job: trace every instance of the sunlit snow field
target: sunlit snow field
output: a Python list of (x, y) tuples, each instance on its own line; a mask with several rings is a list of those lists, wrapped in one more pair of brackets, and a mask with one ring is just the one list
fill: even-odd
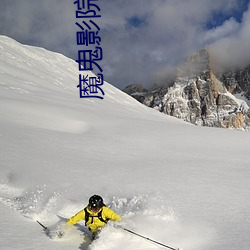
[(105, 94), (104, 99), (79, 99), (78, 80), (78, 66), (76, 62), (61, 55), (39, 48), (22, 45), (4, 36), (0, 36), (0, 203), (1, 221), (0, 249), (27, 249), (138, 250), (164, 249), (163, 247), (109, 225), (101, 233), (99, 238), (92, 244), (85, 234), (84, 222), (70, 229), (62, 239), (49, 239), (35, 220), (39, 220), (51, 228), (60, 220), (58, 216), (68, 218), (83, 208), (87, 204), (89, 196), (96, 194), (103, 196), (105, 203), (123, 217), (122, 226), (150, 238), (175, 248), (186, 250), (250, 250), (250, 158), (249, 154), (250, 132), (200, 127), (191, 125), (148, 108), (106, 82), (103, 88)]

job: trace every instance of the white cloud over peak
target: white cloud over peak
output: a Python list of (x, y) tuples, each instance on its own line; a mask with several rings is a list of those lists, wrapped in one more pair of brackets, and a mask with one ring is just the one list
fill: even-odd
[(249, 54), (250, 48), (250, 9), (244, 13), (241, 23), (237, 23), (236, 28), (230, 33), (226, 36), (220, 39), (215, 40), (210, 46), (212, 52), (217, 55), (217, 61), (222, 64), (226, 66), (244, 66), (250, 63), (250, 58)]
[[(209, 0), (177, 0), (98, 0), (98, 4), (101, 9), (101, 18), (95, 21), (101, 29), (100, 34), (102, 39), (101, 44), (103, 51), (102, 67), (105, 79), (115, 85), (121, 88), (132, 82), (140, 83), (149, 86), (159, 79), (166, 78), (168, 71), (189, 55), (204, 47), (210, 47), (226, 62), (235, 57), (232, 52), (232, 48), (239, 58), (245, 56), (243, 61), (247, 61), (250, 37), (249, 12), (246, 8), (246, 0)], [(76, 20), (75, 15), (76, 8), (74, 1), (60, 0), (33, 1), (29, 0), (16, 1), (0, 0), (0, 33), (11, 36), (21, 42), (37, 45), (68, 55), (76, 59), (79, 48), (76, 44), (76, 32), (78, 28), (75, 24)], [(240, 21), (239, 18), (245, 10), (244, 15)]]

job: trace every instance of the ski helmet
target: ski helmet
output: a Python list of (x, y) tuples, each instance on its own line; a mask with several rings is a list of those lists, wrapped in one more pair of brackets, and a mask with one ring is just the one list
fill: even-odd
[(103, 207), (104, 204), (103, 201), (102, 197), (98, 195), (94, 195), (90, 197), (89, 201), (89, 205), (91, 209), (96, 210), (97, 210)]

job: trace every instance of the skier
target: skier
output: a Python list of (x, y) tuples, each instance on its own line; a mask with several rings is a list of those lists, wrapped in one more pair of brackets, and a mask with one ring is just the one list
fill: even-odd
[(121, 217), (112, 210), (110, 208), (106, 207), (101, 196), (97, 195), (94, 195), (89, 198), (89, 203), (86, 207), (70, 218), (67, 222), (67, 224), (71, 225), (75, 224), (81, 220), (85, 220), (85, 224), (89, 229), (92, 233), (92, 238), (94, 239), (97, 235), (101, 228), (105, 226), (106, 223), (110, 220), (119, 222), (121, 221)]

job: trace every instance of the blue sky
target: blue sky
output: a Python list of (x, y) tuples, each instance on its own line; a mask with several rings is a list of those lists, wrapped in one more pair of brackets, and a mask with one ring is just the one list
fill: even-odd
[[(100, 28), (101, 44), (103, 51), (103, 59), (100, 63), (102, 67), (105, 80), (120, 88), (132, 83), (141, 83), (148, 87), (158, 81), (166, 81), (174, 68), (185, 58), (202, 48), (209, 48), (216, 57), (216, 60), (224, 64), (249, 64), (250, 38), (250, 19), (249, 0), (146, 0), (98, 0), (98, 4), (101, 9), (101, 18), (96, 21)], [(0, 33), (11, 37), (20, 42), (43, 47), (55, 51), (59, 52), (76, 59), (78, 50), (83, 49), (76, 45), (76, 33), (79, 27), (75, 25), (76, 21), (75, 15), (76, 7), (73, 0), (45, 0), (41, 1), (27, 0), (18, 1), (0, 0)]]
[(237, 22), (241, 23), (242, 21), (243, 16), (244, 12), (246, 12), (248, 8), (249, 0), (239, 0), (237, 4), (236, 8), (234, 8), (228, 13), (224, 13), (223, 10), (218, 10), (214, 11), (211, 15), (211, 17), (208, 21), (206, 25), (206, 28), (209, 29), (216, 28), (217, 26), (221, 26), (227, 20), (233, 17)]

